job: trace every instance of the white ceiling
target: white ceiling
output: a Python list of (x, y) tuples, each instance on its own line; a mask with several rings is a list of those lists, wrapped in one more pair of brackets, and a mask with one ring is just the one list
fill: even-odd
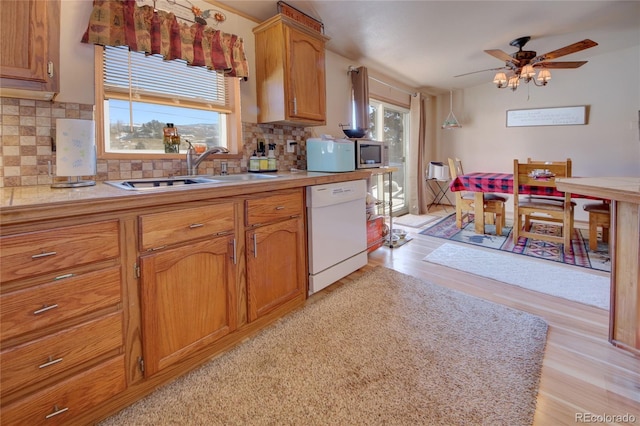
[[(485, 49), (500, 49), (510, 54), (518, 49), (508, 44), (517, 37), (532, 36), (525, 49), (542, 54), (588, 38), (597, 42), (598, 46), (557, 59), (561, 61), (587, 60), (591, 57), (616, 50), (640, 45), (640, 1), (439, 1), (423, 0), (403, 1), (381, 0), (288, 0), (286, 3), (323, 22), (325, 34), (330, 38), (327, 49), (352, 60), (355, 66), (363, 65), (401, 81), (411, 87), (435, 93), (482, 84), (493, 78), (494, 72), (490, 71), (455, 78), (456, 75), (503, 66), (503, 62), (485, 53)], [(277, 14), (277, 0), (217, 0), (231, 8), (262, 21)], [(552, 72), (573, 73), (580, 72), (580, 68), (572, 70), (552, 70)], [(638, 73), (640, 64), (630, 64), (630, 71)]]

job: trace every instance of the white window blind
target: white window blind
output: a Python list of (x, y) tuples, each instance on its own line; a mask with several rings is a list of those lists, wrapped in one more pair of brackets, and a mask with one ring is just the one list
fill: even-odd
[(104, 46), (104, 83), (105, 97), (187, 106), (227, 113), (231, 112), (231, 106), (229, 101), (227, 81), (223, 74), (209, 70), (203, 67), (192, 67), (187, 65), (185, 61), (175, 60), (166, 61), (159, 55), (148, 55), (138, 52), (130, 52), (127, 47), (116, 47)]

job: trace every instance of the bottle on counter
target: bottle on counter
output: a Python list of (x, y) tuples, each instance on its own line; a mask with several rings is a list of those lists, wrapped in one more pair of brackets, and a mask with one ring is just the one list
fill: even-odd
[(179, 153), (179, 149), (180, 139), (177, 128), (175, 127), (173, 123), (168, 123), (163, 129), (163, 141), (165, 153)]
[(250, 158), (249, 165), (249, 171), (259, 171), (260, 169), (260, 159), (258, 156), (256, 151), (254, 150), (253, 154)]
[(267, 157), (263, 155), (264, 156), (259, 157), (259, 170), (262, 171), (266, 171), (269, 169), (268, 166), (268, 159)]
[(275, 171), (277, 168), (277, 163), (275, 155), (275, 144), (269, 144), (268, 157), (267, 155), (268, 163), (267, 169), (270, 171)]

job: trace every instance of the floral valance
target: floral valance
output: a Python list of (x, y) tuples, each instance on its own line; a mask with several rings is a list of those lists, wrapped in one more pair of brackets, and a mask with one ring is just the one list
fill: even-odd
[(224, 72), (225, 76), (247, 78), (249, 73), (242, 38), (232, 34), (228, 34), (199, 23), (188, 24), (179, 22), (173, 13), (157, 10), (148, 5), (138, 6), (134, 0), (94, 0), (94, 6), (82, 42), (100, 45), (117, 46), (128, 46), (130, 50), (152, 54), (161, 54), (166, 60), (179, 59), (185, 60), (189, 65), (206, 67), (212, 70)]

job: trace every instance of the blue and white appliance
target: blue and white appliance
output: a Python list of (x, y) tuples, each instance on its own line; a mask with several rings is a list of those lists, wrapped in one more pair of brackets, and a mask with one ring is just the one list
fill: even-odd
[(353, 141), (345, 139), (317, 138), (310, 138), (306, 140), (307, 160), (307, 171), (326, 172), (347, 172), (355, 170), (355, 146)]

